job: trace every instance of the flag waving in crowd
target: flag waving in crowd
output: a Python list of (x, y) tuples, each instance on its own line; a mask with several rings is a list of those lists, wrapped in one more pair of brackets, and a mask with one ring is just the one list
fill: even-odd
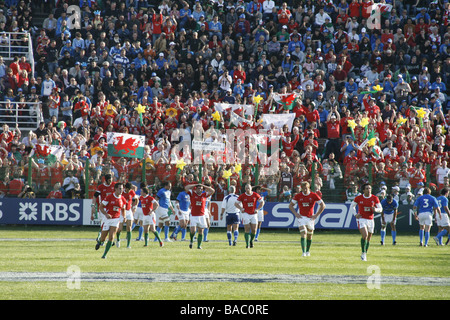
[(108, 155), (115, 157), (129, 157), (142, 159), (144, 155), (145, 138), (144, 136), (127, 134), (117, 133), (108, 133), (107, 135)]

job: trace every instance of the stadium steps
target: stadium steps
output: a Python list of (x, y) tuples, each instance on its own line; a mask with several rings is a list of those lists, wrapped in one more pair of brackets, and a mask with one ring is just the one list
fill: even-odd
[(39, 30), (41, 29), (44, 21), (48, 16), (48, 13), (42, 12), (33, 12), (33, 23), (35, 27)]

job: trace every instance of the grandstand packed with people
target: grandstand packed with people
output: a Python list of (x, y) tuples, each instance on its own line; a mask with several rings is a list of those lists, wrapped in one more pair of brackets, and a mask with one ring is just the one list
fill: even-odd
[[(198, 181), (215, 188), (214, 200), (222, 200), (231, 184), (241, 192), (247, 182), (268, 188), (267, 201), (290, 202), (302, 181), (309, 181), (312, 189), (328, 201), (352, 201), (362, 183), (371, 182), (380, 199), (391, 193), (399, 201), (410, 205), (427, 185), (437, 194), (444, 187), (449, 187), (450, 116), (449, 107), (450, 53), (449, 2), (445, 0), (297, 0), (285, 1), (263, 0), (197, 0), (57, 1), (55, 6), (51, 1), (10, 0), (0, 2), (0, 57), (1, 123), (9, 113), (7, 101), (40, 102), (41, 119), (38, 128), (29, 130), (4, 123), (0, 137), (0, 195), (6, 197), (24, 196), (24, 190), (32, 189), (38, 197), (91, 198), (106, 174), (112, 174), (115, 181), (130, 182), (140, 189), (142, 184), (157, 190), (169, 180), (175, 192), (183, 190), (185, 185)], [(205, 151), (199, 163), (190, 150), (179, 148), (182, 142), (191, 141), (197, 133), (207, 141), (221, 141), (227, 130), (251, 130), (268, 141), (274, 136), (279, 136), (278, 171), (269, 173), (265, 168), (273, 164), (254, 139), (240, 145), (245, 154), (256, 154), (256, 162), (220, 161), (233, 141), (225, 141), (225, 150)], [(107, 136), (109, 132), (145, 135), (144, 159), (108, 156)], [(34, 69), (20, 51), (10, 61), (1, 56), (10, 41), (23, 41), (7, 34), (21, 31), (27, 32), (33, 43)], [(34, 25), (33, 12), (47, 12), (43, 25)], [(52, 146), (60, 146), (58, 156), (49, 161), (47, 157)], [(266, 122), (276, 115), (279, 122)], [(185, 164), (181, 169), (177, 164), (182, 160)]]

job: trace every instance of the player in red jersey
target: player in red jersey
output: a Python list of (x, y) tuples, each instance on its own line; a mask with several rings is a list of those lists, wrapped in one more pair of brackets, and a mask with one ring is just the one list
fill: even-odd
[(101, 222), (100, 227), (96, 241), (100, 239), (101, 232), (104, 220), (102, 213), (98, 210), (101, 202), (109, 195), (114, 193), (115, 182), (113, 182), (112, 174), (106, 174), (104, 178), (104, 182), (99, 185), (97, 190), (94, 194), (94, 198), (92, 202), (91, 209), (91, 220), (95, 220), (95, 214), (100, 213)]
[(190, 230), (190, 242), (189, 247), (192, 248), (194, 236), (198, 228), (197, 247), (199, 249), (201, 249), (201, 245), (203, 238), (203, 229), (207, 228), (207, 223), (205, 215), (206, 204), (207, 198), (214, 194), (215, 190), (211, 187), (206, 186), (202, 184), (190, 184), (185, 187), (185, 191), (190, 195), (191, 207)]
[[(361, 186), (362, 194), (356, 197), (351, 204), (350, 210), (353, 214), (357, 220), (358, 227), (362, 237), (361, 240), (361, 247), (362, 249), (361, 260), (367, 261), (367, 253), (372, 235), (374, 231), (374, 213), (377, 212), (377, 213), (382, 212), (382, 207), (380, 201), (378, 197), (372, 194), (372, 188), (370, 184), (366, 183)], [(356, 211), (356, 206), (358, 206), (358, 211)]]
[(122, 183), (116, 183), (114, 187), (114, 193), (106, 197), (100, 204), (99, 210), (103, 214), (105, 219), (102, 227), (102, 231), (100, 239), (97, 243), (95, 249), (98, 250), (102, 242), (104, 242), (108, 235), (108, 241), (106, 245), (104, 253), (102, 257), (104, 260), (114, 240), (114, 238), (120, 223), (120, 217), (125, 215), (126, 201), (122, 194), (124, 189)]
[(126, 224), (126, 228), (127, 236), (126, 234), (127, 242), (127, 248), (131, 248), (130, 244), (131, 240), (131, 232), (134, 219), (134, 214), (136, 210), (137, 203), (137, 199), (136, 194), (134, 190), (134, 186), (129, 182), (126, 182), (124, 190), (123, 195), (127, 202), (126, 205), (125, 216), (121, 218), (121, 221), (117, 232), (116, 239), (116, 245), (119, 249), (120, 245), (120, 234), (122, 230), (124, 222)]
[[(255, 238), (258, 222), (258, 217), (257, 212), (262, 209), (265, 203), (264, 199), (257, 193), (252, 191), (252, 186), (249, 184), (245, 184), (245, 193), (241, 194), (238, 198), (235, 204), (236, 207), (243, 212), (242, 216), (243, 220), (245, 234), (246, 248), (253, 248), (253, 239)], [(257, 207), (257, 202), (259, 204)]]
[[(319, 215), (325, 210), (325, 204), (321, 198), (317, 193), (311, 191), (309, 182), (305, 181), (301, 183), (301, 192), (297, 193), (292, 199), (289, 208), (297, 219), (301, 236), (302, 256), (310, 256), (310, 248), (311, 246), (313, 233), (315, 229), (315, 221)], [(314, 215), (314, 209), (316, 202), (319, 206), (319, 207)], [(298, 209), (298, 214), (295, 208), (296, 204)]]
[(161, 239), (158, 231), (156, 231), (156, 221), (155, 210), (159, 207), (158, 201), (150, 195), (149, 189), (147, 187), (143, 187), (141, 190), (142, 195), (139, 198), (140, 203), (142, 208), (143, 218), (144, 238), (145, 242), (144, 246), (147, 247), (149, 238), (149, 231), (153, 232), (153, 233), (158, 240), (161, 247), (164, 245)]

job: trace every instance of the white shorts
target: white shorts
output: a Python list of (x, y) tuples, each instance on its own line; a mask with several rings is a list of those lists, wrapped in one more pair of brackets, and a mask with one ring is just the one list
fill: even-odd
[(311, 218), (304, 216), (299, 217), (301, 218), (297, 218), (297, 220), (299, 228), (303, 226), (307, 226), (305, 227), (310, 230), (315, 230), (315, 220), (312, 220)]
[(257, 213), (258, 218), (258, 222), (263, 222), (264, 220), (264, 210), (259, 210)]
[(192, 216), (191, 214), (190, 219), (190, 227), (198, 227), (203, 229), (207, 228), (207, 224), (206, 219), (204, 215), (202, 216)]
[(143, 214), (142, 207), (137, 207), (135, 212), (134, 215), (134, 219), (140, 221), (144, 220), (143, 219)]
[(362, 229), (362, 228), (366, 227), (368, 232), (373, 234), (374, 232), (374, 221), (373, 219), (369, 219), (359, 218), (361, 219), (357, 219), (357, 221), (358, 229)]
[(438, 215), (436, 221), (438, 226), (443, 227), (450, 226), (449, 216), (445, 213), (442, 213), (441, 211), (441, 217), (440, 219)]
[(169, 220), (168, 209), (164, 208), (163, 209), (160, 205), (156, 210), (155, 212), (156, 214), (156, 218), (158, 222), (159, 223), (164, 222), (168, 220)]
[(148, 215), (143, 215), (143, 220), (142, 218), (143, 224), (144, 226), (149, 225), (156, 225), (156, 222), (155, 213), (152, 213)]
[(384, 220), (386, 224), (388, 224), (392, 222), (394, 217), (394, 214), (384, 214)]
[(125, 211), (126, 219), (129, 220), (133, 221), (134, 219), (133, 215), (133, 211), (131, 210), (127, 210)]
[(183, 220), (188, 221), (189, 219), (190, 214), (190, 210), (186, 211), (179, 210), (177, 214), (177, 216), (179, 220)]
[(418, 215), (419, 223), (420, 225), (424, 225), (431, 226), (433, 225), (432, 219), (432, 215), (431, 212), (423, 212)]
[(256, 214), (249, 214), (245, 212), (243, 213), (242, 214), (242, 220), (244, 225), (251, 224), (258, 224), (258, 215)]
[(102, 226), (102, 231), (109, 231), (111, 227), (113, 227), (118, 228), (120, 223), (120, 218), (116, 218), (112, 219), (104, 219)]

